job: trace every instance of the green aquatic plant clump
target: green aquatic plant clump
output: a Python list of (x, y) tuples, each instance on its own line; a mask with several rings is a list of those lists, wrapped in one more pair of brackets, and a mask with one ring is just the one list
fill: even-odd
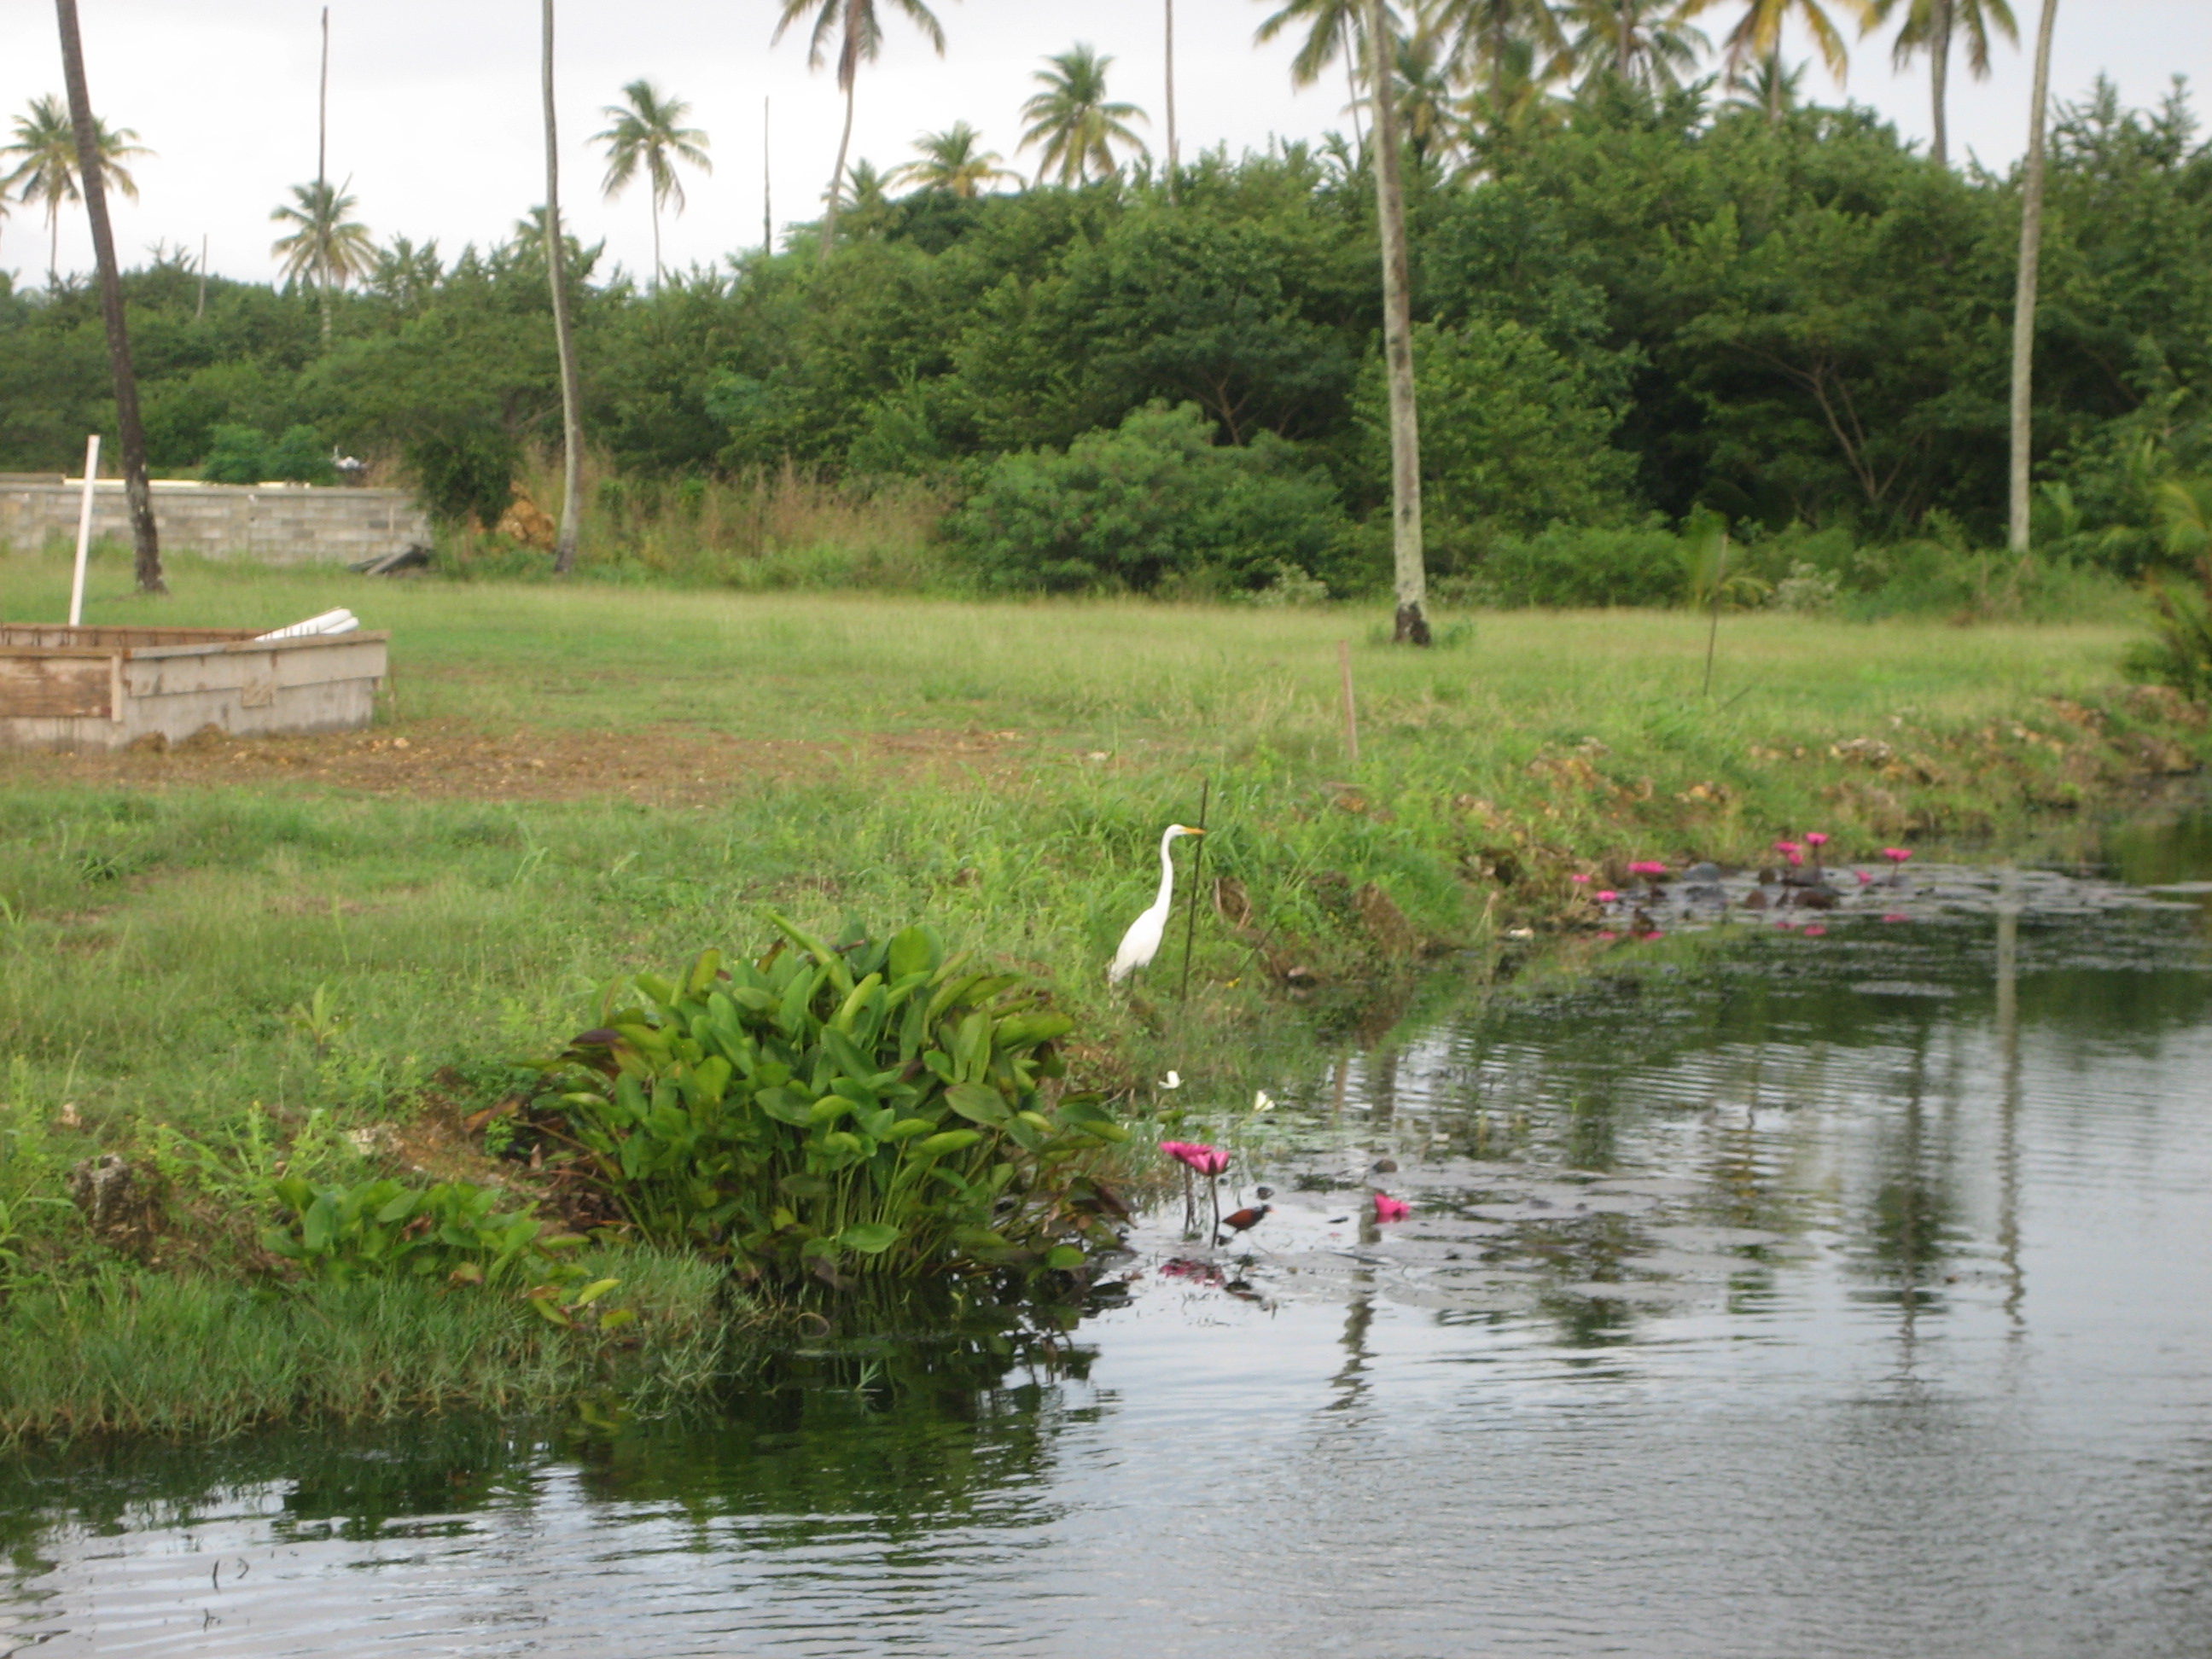
[(1084, 1244), (1114, 1242), (1098, 1212), (1113, 1203), (1095, 1180), (1099, 1157), (1127, 1134), (1094, 1095), (1047, 1093), (1066, 1069), (1054, 1045), (1073, 1027), (1030, 977), (978, 969), (926, 926), (909, 927), (887, 940), (855, 939), (834, 947), (777, 916), (783, 940), (755, 963), (706, 951), (678, 981), (637, 975), (641, 1003), (614, 1012), (549, 1066), (571, 1078), (556, 1099), (590, 1179), (645, 1238), (728, 1248), (741, 1272), (811, 1274), (838, 1285), (845, 1275), (1079, 1268)]
[(544, 1222), (530, 1211), (500, 1212), (497, 1191), (465, 1182), (442, 1182), (425, 1188), (412, 1188), (390, 1179), (318, 1187), (295, 1176), (273, 1182), (271, 1194), (291, 1215), (289, 1224), (264, 1230), (259, 1243), (271, 1254), (295, 1264), (307, 1277), (339, 1281), (399, 1273), (495, 1285), (556, 1277), (563, 1254), (587, 1242), (580, 1235), (548, 1232)]

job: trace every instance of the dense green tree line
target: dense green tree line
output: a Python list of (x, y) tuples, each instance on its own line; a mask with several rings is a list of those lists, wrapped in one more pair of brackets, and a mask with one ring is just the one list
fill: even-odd
[[(2006, 376), (2018, 221), (2016, 180), (1938, 167), (1863, 109), (1720, 106), (1704, 86), (1645, 92), (1599, 76), (1549, 125), (1496, 129), (1451, 171), (1427, 164), (1410, 188), (1430, 539), (1440, 572), (1473, 563), (1495, 539), (1565, 525), (1623, 530), (1707, 508), (1752, 529), (1806, 522), (1884, 542), (1929, 530), (1995, 543), (2005, 516)], [(1290, 549), (1341, 586), (1374, 551), (1360, 528), (1386, 496), (1370, 179), (1340, 143), (1183, 167), (1172, 196), (1152, 174), (1008, 194), (854, 192), (826, 261), (811, 234), (648, 288), (601, 276), (597, 250), (572, 251), (588, 434), (615, 467), (640, 475), (701, 475), (790, 460), (843, 474), (928, 474), (1009, 501), (1163, 444), (1144, 465), (1336, 514), (1328, 554), (1277, 524), (1237, 556), (1238, 580), (1263, 580)], [(210, 282), (204, 305), (183, 261), (158, 258), (126, 282), (154, 464), (177, 471), (204, 466), (222, 428), (316, 429), (330, 443), (402, 460), (445, 510), (494, 515), (520, 450), (557, 437), (559, 398), (541, 240), (525, 224), (512, 241), (450, 259), (400, 240), (378, 252), (358, 290), (340, 294), (326, 345), (311, 289)], [(2159, 483), (2212, 470), (2212, 158), (2179, 90), (2156, 111), (2125, 112), (2103, 87), (2054, 125), (2037, 368), (2037, 447), (2045, 542), (2130, 571), (2150, 557)], [(112, 412), (95, 295), (66, 286), (0, 294), (0, 469), (61, 469)], [(1048, 458), (1153, 404), (1194, 406), (1216, 446), (1263, 450), (1251, 465), (1191, 468), (1188, 427), (1156, 421), (1054, 470)], [(1158, 562), (1121, 568), (1097, 562), (1101, 579), (1145, 582)], [(1030, 522), (981, 498), (969, 524)], [(1054, 580), (1082, 580), (1086, 556), (1063, 555)]]

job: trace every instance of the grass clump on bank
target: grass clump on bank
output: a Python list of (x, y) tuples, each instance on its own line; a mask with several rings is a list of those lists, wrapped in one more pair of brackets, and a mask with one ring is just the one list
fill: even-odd
[(477, 1407), (522, 1414), (555, 1412), (594, 1393), (623, 1400), (630, 1410), (653, 1410), (725, 1383), (745, 1361), (751, 1320), (717, 1267), (700, 1260), (630, 1249), (598, 1263), (621, 1273), (635, 1321), (605, 1338), (516, 1316), (511, 1302), (403, 1278), (311, 1283), (288, 1289), (258, 1288), (204, 1271), (156, 1272), (111, 1262), (88, 1274), (15, 1287), (0, 1312), (10, 1361), (0, 1372), (0, 1449), (36, 1440), (120, 1433), (217, 1437), (263, 1424), (316, 1419), (356, 1422)]

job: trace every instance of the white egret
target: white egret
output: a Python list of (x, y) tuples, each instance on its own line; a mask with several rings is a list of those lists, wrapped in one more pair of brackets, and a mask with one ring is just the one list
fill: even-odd
[(1149, 965), (1158, 951), (1172, 905), (1174, 874), (1170, 854), (1171, 842), (1181, 836), (1203, 836), (1205, 830), (1171, 823), (1163, 834), (1160, 844), (1161, 878), (1155, 902), (1139, 915), (1123, 936), (1109, 971), (1109, 984), (1120, 984), (1136, 970)]

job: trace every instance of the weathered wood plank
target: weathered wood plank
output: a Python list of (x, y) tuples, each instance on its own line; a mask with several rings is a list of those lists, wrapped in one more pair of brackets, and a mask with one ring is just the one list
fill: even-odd
[(112, 659), (110, 656), (0, 656), (0, 718), (40, 719), (69, 718), (109, 718), (112, 713)]

